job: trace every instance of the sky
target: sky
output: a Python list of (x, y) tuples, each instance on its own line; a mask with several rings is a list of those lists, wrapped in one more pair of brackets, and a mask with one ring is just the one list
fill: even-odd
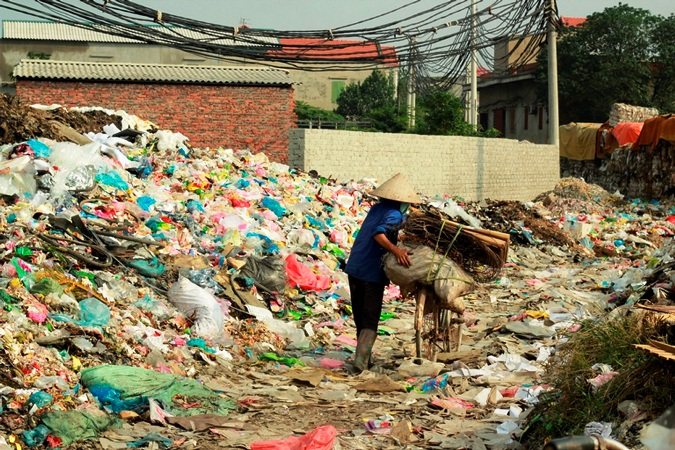
[[(193, 19), (230, 26), (234, 26), (245, 23), (252, 27), (279, 30), (298, 30), (329, 29), (350, 24), (364, 18), (372, 17), (410, 2), (409, 0), (228, 0), (134, 0), (139, 4), (165, 12)], [(619, 4), (619, 0), (557, 0), (558, 8), (560, 16), (582, 17)], [(675, 13), (675, 0), (622, 0), (621, 3), (648, 10), (652, 13), (667, 16)], [(34, 17), (7, 10), (0, 7), (0, 19), (9, 20), (36, 20)], [(418, 8), (442, 3), (442, 0), (420, 0), (413, 8)], [(36, 0), (17, 0), (31, 7), (37, 5)], [(489, 4), (488, 0), (477, 0), (483, 3)]]

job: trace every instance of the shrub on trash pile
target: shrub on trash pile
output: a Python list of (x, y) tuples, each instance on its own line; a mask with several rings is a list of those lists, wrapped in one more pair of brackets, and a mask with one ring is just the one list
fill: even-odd
[[(553, 390), (539, 397), (540, 403), (530, 416), (530, 423), (523, 439), (528, 448), (540, 448), (545, 439), (584, 434), (584, 427), (590, 422), (613, 422), (614, 429), (626, 419), (617, 408), (622, 401), (635, 400), (641, 413), (646, 413), (646, 418), (654, 418), (675, 402), (675, 386), (672, 381), (672, 375), (675, 364), (652, 355), (634, 346), (664, 334), (667, 325), (648, 316), (631, 315), (601, 322), (584, 321), (580, 330), (567, 336), (568, 340), (559, 346), (555, 357), (549, 361), (543, 379), (544, 383), (552, 386)], [(590, 381), (599, 376), (598, 364), (617, 373), (607, 381), (596, 388)]]

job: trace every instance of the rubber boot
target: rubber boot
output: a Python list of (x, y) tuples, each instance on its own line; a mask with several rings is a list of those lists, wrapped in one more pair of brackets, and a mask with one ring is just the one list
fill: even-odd
[(357, 346), (354, 361), (354, 368), (357, 373), (359, 373), (369, 368), (369, 364), (373, 346), (377, 337), (377, 331), (370, 329), (363, 329), (359, 335), (357, 341)]

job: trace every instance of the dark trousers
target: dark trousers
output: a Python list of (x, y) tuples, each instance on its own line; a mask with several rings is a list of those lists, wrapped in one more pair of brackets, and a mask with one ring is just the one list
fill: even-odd
[(349, 275), (348, 277), (350, 289), (353, 316), (357, 331), (357, 338), (362, 329), (369, 329), (377, 331), (383, 304), (383, 296), (386, 285), (364, 281)]

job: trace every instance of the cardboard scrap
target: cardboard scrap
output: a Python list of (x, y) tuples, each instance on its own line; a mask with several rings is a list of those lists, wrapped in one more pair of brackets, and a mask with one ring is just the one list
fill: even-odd
[(375, 377), (358, 384), (354, 385), (354, 387), (357, 391), (378, 392), (393, 392), (398, 391), (407, 392), (404, 386), (394, 381), (388, 375), (381, 375), (376, 377)]
[(294, 381), (299, 381), (308, 384), (313, 387), (318, 386), (323, 379), (325, 375), (324, 371), (318, 368), (314, 368), (312, 369), (292, 369), (287, 372), (287, 376)]
[(410, 422), (404, 419), (394, 426), (390, 432), (389, 435), (399, 441), (400, 444), (406, 444), (409, 442), (412, 435), (412, 426)]

